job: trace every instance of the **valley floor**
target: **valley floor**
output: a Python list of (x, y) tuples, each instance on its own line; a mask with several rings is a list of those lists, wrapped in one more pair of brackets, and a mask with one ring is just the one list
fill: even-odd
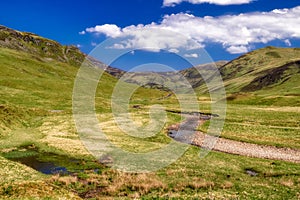
[[(11, 156), (24, 155), (28, 150), (23, 146), (35, 144), (41, 152), (51, 152), (58, 155), (63, 155), (73, 159), (82, 159), (80, 166), (86, 166), (82, 171), (76, 171), (76, 166), (69, 165), (63, 162), (59, 163), (68, 167), (73, 173), (65, 175), (44, 175), (28, 167), (1, 157), (0, 164), (0, 195), (2, 199), (74, 199), (79, 198), (87, 199), (91, 198), (104, 199), (160, 198), (164, 199), (177, 198), (188, 199), (192, 198), (209, 199), (300, 199), (300, 167), (297, 163), (235, 155), (212, 151), (204, 158), (199, 158), (199, 147), (192, 146), (174, 163), (156, 172), (148, 174), (135, 174), (119, 172), (103, 166), (96, 166), (92, 158), (81, 143), (75, 131), (71, 113), (65, 112), (53, 113), (42, 119), (42, 123), (35, 128), (25, 128), (21, 130), (11, 132), (0, 140), (2, 155), (7, 157)], [(235, 147), (227, 138), (232, 142), (237, 134), (241, 133), (241, 137), (234, 143), (243, 145), (235, 148), (242, 150), (246, 149), (244, 145), (248, 145), (257, 147), (256, 144), (269, 146), (273, 149), (282, 149), (275, 146), (295, 149), (299, 152), (297, 141), (299, 137), (297, 116), (299, 108), (269, 107), (264, 106), (258, 107), (246, 105), (229, 105), (227, 120), (231, 126), (225, 123), (224, 133), (215, 148), (224, 148), (222, 142), (227, 142), (229, 148)], [(105, 133), (117, 144), (130, 151), (152, 151), (171, 141), (164, 131), (153, 137), (145, 140), (138, 140), (120, 132), (113, 119), (109, 114), (98, 114), (100, 124), (105, 125)], [(147, 119), (148, 111), (142, 107), (133, 113), (133, 118), (138, 121)], [(255, 134), (266, 131), (263, 127), (277, 125), (275, 133), (270, 129), (269, 138), (265, 140)], [(168, 126), (182, 120), (175, 114), (168, 114), (170, 119), (167, 123)], [(295, 138), (294, 142), (288, 143), (280, 138), (285, 138), (289, 140), (290, 134)], [(263, 116), (252, 125), (251, 118), (257, 118), (257, 114)], [(205, 132), (208, 121), (198, 128)], [(296, 116), (284, 121), (287, 116)], [(248, 113), (255, 108), (259, 113), (254, 112)], [(28, 138), (20, 137), (24, 134), (28, 134)], [(239, 112), (238, 118), (234, 115)], [(247, 115), (245, 120), (240, 119)], [(33, 135), (29, 133), (42, 133)], [(265, 118), (277, 120), (265, 120)], [(244, 132), (245, 128), (250, 129)], [(95, 167), (99, 170), (94, 171)]]

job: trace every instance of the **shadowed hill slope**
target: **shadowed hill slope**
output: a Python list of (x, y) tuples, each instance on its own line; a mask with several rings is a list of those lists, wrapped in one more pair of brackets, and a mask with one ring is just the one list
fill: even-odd
[[(282, 80), (287, 81), (291, 78), (298, 73), (300, 56), (300, 48), (283, 48), (267, 47), (262, 49), (257, 50), (244, 55), (232, 61), (220, 68), (220, 72), (226, 84), (227, 90), (231, 92), (248, 91), (255, 91), (259, 90), (264, 89), (268, 87), (276, 86), (277, 83), (280, 84)], [(295, 72), (292, 68), (294, 68)], [(268, 75), (268, 77), (264, 76)]]

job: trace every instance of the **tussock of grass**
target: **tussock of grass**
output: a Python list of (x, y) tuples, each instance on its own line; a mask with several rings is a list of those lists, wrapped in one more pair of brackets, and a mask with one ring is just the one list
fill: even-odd
[(126, 196), (127, 191), (134, 192), (138, 192), (140, 196), (141, 195), (144, 195), (154, 190), (162, 191), (166, 189), (166, 185), (160, 181), (156, 175), (154, 174), (139, 174), (135, 175), (122, 173), (117, 173), (114, 178), (115, 181), (111, 182), (110, 184), (106, 190), (107, 193), (112, 196)]
[(2, 185), (0, 194), (2, 198), (9, 199), (22, 199), (26, 200), (37, 199), (73, 199), (77, 200), (82, 199), (75, 195), (75, 194), (64, 189), (48, 183), (44, 181), (27, 181), (25, 182), (19, 182), (15, 184), (11, 185)]
[(101, 174), (90, 173), (83, 176), (79, 174), (76, 176), (61, 177), (57, 175), (52, 177), (49, 181), (57, 186), (61, 186), (65, 188), (71, 188), (77, 191), (79, 196), (85, 197), (86, 194), (96, 192), (93, 195), (101, 197), (129, 197), (127, 196), (136, 198), (155, 191), (164, 191), (167, 187), (167, 185), (160, 181), (155, 174), (130, 174), (108, 170)]

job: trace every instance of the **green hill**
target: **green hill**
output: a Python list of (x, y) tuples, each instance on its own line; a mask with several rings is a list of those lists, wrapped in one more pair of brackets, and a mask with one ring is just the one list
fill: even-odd
[[(300, 77), (300, 48), (285, 48), (268, 47), (259, 49), (241, 56), (229, 62), (225, 61), (221, 61), (214, 63), (201, 65), (175, 72), (133, 72), (127, 73), (124, 79), (127, 82), (138, 84), (146, 87), (167, 90), (171, 87), (180, 89), (184, 92), (188, 85), (194, 87), (200, 96), (208, 94), (205, 82), (201, 74), (208, 74), (213, 65), (217, 67), (223, 79), (229, 102), (233, 103), (252, 104), (261, 105), (296, 106), (300, 106), (300, 101), (299, 97), (300, 93), (299, 83)], [(208, 81), (214, 77), (206, 77)], [(184, 78), (188, 82), (183, 81)]]
[[(30, 121), (34, 121), (34, 117), (48, 115), (54, 112), (64, 112), (71, 113), (72, 109), (72, 96), (74, 81), (80, 66), (86, 57), (86, 55), (81, 52), (75, 46), (64, 46), (52, 40), (46, 39), (31, 33), (26, 33), (17, 31), (1, 26), (0, 27), (0, 93), (1, 97), (0, 102), (0, 115), (3, 120), (0, 121), (0, 131), (30, 126)], [(99, 87), (95, 96), (102, 101), (97, 101), (96, 110), (107, 113), (110, 109), (110, 97), (114, 87), (118, 79), (105, 72), (99, 82)], [(166, 95), (162, 92), (149, 90), (150, 89), (140, 89), (136, 91), (136, 99), (143, 98), (146, 92), (149, 96), (149, 99), (159, 98)], [(93, 67), (98, 68), (102, 68), (106, 67), (101, 62), (87, 56), (87, 61)], [(123, 72), (117, 69), (108, 67), (108, 71), (115, 75)]]
[(299, 106), (300, 102), (299, 98), (300, 92), (299, 83), (300, 77), (300, 48), (283, 48), (267, 47), (246, 54), (234, 60), (220, 68), (221, 76), (222, 74), (228, 96), (228, 100), (232, 100), (233, 102), (237, 102), (251, 104), (280, 105)]
[(33, 54), (36, 59), (44, 58), (47, 60), (54, 60), (73, 65), (80, 65), (86, 56), (75, 46), (64, 46), (55, 41), (41, 37), (35, 34), (26, 32), (22, 32), (11, 29), (0, 25), (0, 46), (9, 48), (10, 49), (20, 50), (20, 51), (29, 53)]

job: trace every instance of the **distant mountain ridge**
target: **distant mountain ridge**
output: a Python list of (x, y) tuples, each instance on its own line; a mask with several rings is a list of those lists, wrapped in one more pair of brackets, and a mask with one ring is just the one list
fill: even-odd
[(169, 88), (177, 89), (179, 91), (183, 91), (189, 88), (196, 88), (205, 83), (202, 76), (204, 71), (219, 68), (227, 63), (227, 61), (221, 61), (217, 62), (204, 64), (189, 68), (183, 70), (166, 72), (128, 72), (122, 79), (127, 82), (136, 84), (141, 85), (145, 87), (166, 90)]
[[(43, 59), (46, 61), (52, 59), (62, 62), (77, 66), (80, 66), (85, 59), (89, 61), (93, 65), (105, 70), (108, 73), (117, 78), (120, 78), (126, 73), (126, 81), (132, 83), (138, 84), (147, 87), (162, 89), (165, 88), (162, 84), (153, 84), (149, 84), (149, 80), (159, 76), (163, 74), (164, 76), (169, 77), (168, 80), (164, 80), (163, 82), (169, 81), (170, 82), (178, 80), (174, 80), (175, 72), (160, 73), (150, 72), (148, 73), (144, 72), (138, 73), (132, 72), (128, 73), (120, 69), (108, 66), (103, 63), (102, 62), (83, 53), (74, 45), (66, 46), (60, 44), (56, 41), (44, 38), (33, 33), (17, 31), (0, 25), (0, 47), (3, 47), (27, 52), (28, 53), (33, 54), (35, 58), (39, 60)], [(184, 69), (178, 72), (190, 81), (193, 87), (200, 85), (199, 80), (201, 83), (201, 76), (195, 68)], [(226, 62), (226, 61), (213, 63), (219, 66), (225, 64)], [(208, 64), (195, 67), (197, 68), (202, 67), (206, 67), (213, 64)], [(146, 81), (140, 81), (139, 79), (142, 79)]]
[(122, 70), (108, 66), (101, 62), (83, 53), (75, 46), (64, 46), (55, 41), (30, 33), (17, 31), (0, 25), (0, 47), (17, 50), (31, 54), (31, 57), (39, 61), (46, 62), (54, 60), (64, 63), (79, 67), (85, 59), (93, 66), (101, 68), (116, 78), (145, 87), (163, 90), (169, 90), (170, 86), (174, 86), (178, 89), (184, 90), (187, 85), (191, 86), (200, 94), (208, 94), (206, 84), (201, 75), (214, 66), (218, 68), (226, 89), (228, 100), (238, 102), (251, 99), (259, 99), (259, 101), (253, 101), (253, 102), (273, 105), (274, 103), (285, 104), (283, 101), (287, 101), (287, 96), (289, 104), (300, 105), (300, 48), (279, 48), (270, 46), (247, 53), (229, 62), (223, 61), (201, 65), (175, 72), (126, 72)]

